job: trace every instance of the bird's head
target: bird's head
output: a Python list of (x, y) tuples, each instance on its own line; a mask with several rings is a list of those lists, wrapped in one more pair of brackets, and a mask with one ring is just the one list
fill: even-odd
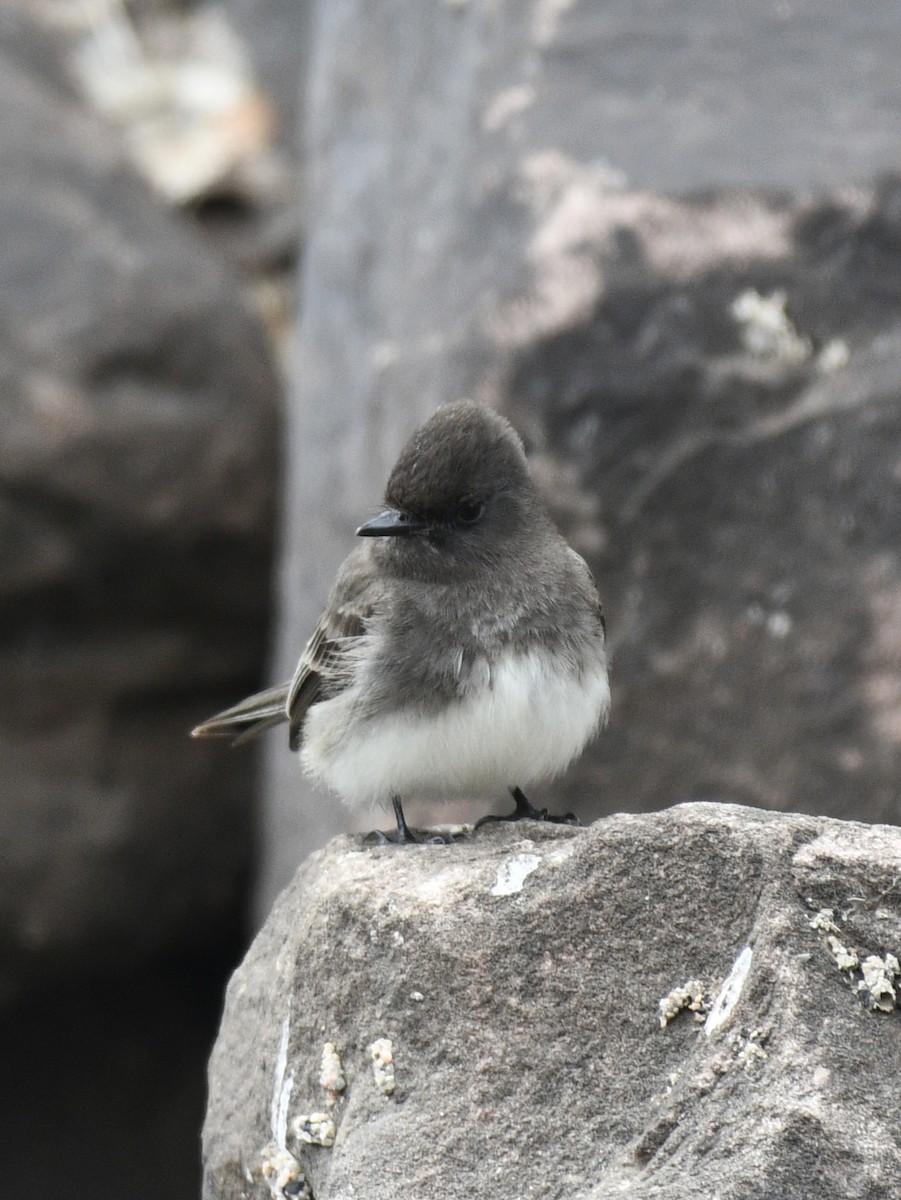
[(499, 565), (508, 555), (522, 555), (532, 532), (536, 532), (547, 522), (530, 477), (522, 442), (506, 420), (482, 404), (464, 401), (440, 408), (408, 441), (391, 473), (385, 493), (386, 510), (357, 529), (358, 535), (380, 539), (373, 551), (389, 570), (411, 577), (463, 578), (470, 571)]

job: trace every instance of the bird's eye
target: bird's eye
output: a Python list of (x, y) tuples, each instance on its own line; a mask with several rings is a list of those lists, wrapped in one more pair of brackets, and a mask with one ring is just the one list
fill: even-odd
[(457, 517), (460, 522), (464, 524), (471, 525), (475, 523), (480, 519), (484, 512), (485, 506), (482, 501), (471, 499), (467, 499), (460, 502), (457, 511)]

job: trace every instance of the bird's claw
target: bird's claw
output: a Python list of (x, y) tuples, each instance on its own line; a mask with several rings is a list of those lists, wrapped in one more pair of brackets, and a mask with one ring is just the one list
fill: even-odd
[(578, 826), (582, 824), (574, 812), (568, 812), (562, 815), (556, 815), (550, 814), (547, 808), (538, 809), (533, 806), (519, 787), (510, 790), (517, 808), (512, 813), (503, 815), (489, 814), (476, 822), (474, 828), (477, 829), (489, 823), (506, 822), (512, 822), (526, 819), (549, 823), (573, 825)]
[(387, 834), (381, 831), (373, 831), (365, 836), (364, 845), (409, 844), (445, 845), (453, 843), (453, 837), (434, 830), (416, 831), (409, 827), (404, 816), (400, 798), (396, 795), (392, 800), (397, 828)]
[(399, 845), (412, 844), (435, 845), (449, 845), (454, 841), (452, 836), (430, 831), (415, 831), (407, 827), (402, 835), (396, 829), (388, 833), (378, 830), (370, 831), (363, 839), (364, 845)]

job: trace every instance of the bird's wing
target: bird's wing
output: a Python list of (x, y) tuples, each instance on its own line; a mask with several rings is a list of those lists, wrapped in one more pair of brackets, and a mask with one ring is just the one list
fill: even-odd
[(380, 604), (384, 587), (372, 567), (371, 548), (366, 544), (359, 546), (345, 561), (340, 569), (325, 609), (301, 655), (297, 668), (287, 690), (286, 709), (290, 730), (290, 746), (293, 751), (300, 747), (304, 719), (309, 708), (318, 701), (335, 697), (352, 682), (370, 619)]
[(381, 589), (370, 568), (368, 547), (360, 546), (343, 564), (326, 607), (301, 655), (297, 668), (291, 681), (255, 694), (204, 722), (191, 732), (194, 737), (218, 736), (234, 738), (233, 744), (240, 744), (284, 722), (289, 723), (291, 749), (300, 747), (304, 717), (312, 704), (339, 694), (351, 682), (361, 638), (366, 634), (366, 623), (378, 602)]
[(285, 706), (289, 722), (291, 750), (297, 750), (301, 744), (303, 723), (308, 709), (319, 700), (337, 695), (350, 683), (356, 650), (366, 631), (366, 621), (372, 612), (372, 603), (365, 593), (335, 607), (329, 606), (322, 615), (312, 636), (305, 647), (287, 691)]

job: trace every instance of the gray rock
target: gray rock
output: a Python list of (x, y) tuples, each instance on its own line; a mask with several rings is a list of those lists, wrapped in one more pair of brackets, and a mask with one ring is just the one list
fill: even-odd
[(509, 10), (529, 31), (537, 52), (531, 83), (555, 110), (572, 118), (553, 144), (582, 161), (600, 159), (622, 172), (634, 187), (680, 192), (711, 186), (769, 187), (824, 191), (868, 181), (874, 173), (895, 168), (901, 154), (901, 129), (894, 117), (901, 103), (901, 83), (884, 48), (898, 35), (899, 12), (892, 0), (872, 0), (865, 22), (849, 7), (825, 11), (818, 0), (762, 0), (726, 11), (714, 0), (684, 0), (679, 4), (648, 8), (617, 0), (560, 5), (538, 1)]
[(246, 882), (252, 829), (248, 802), (254, 762), (190, 743), (186, 733), (198, 718), (256, 681), (264, 652), (273, 534), (277, 386), (264, 336), (240, 299), (238, 288), (177, 219), (164, 212), (123, 165), (112, 134), (82, 111), (52, 69), (34, 70), (43, 43), (16, 23), (5, 15), (0, 27), (0, 364), (3, 410), (0, 444), (0, 792), (0, 838), (5, 850), (0, 906), (0, 995), (31, 972), (76, 959), (81, 970), (142, 962), (159, 950), (221, 939), (221, 923), (234, 921)]
[[(893, 181), (810, 200), (810, 191), (896, 162), (897, 122), (871, 124), (856, 81), (830, 68), (829, 121), (795, 124), (798, 88), (807, 107), (821, 94), (824, 66), (854, 60), (872, 63), (871, 84), (894, 67), (879, 44), (897, 14), (880, 4), (874, 26), (845, 13), (806, 40), (810, 7), (746, 9), (726, 23), (701, 1), (648, 16), (624, 5), (503, 5), (487, 19), (481, 5), (395, 2), (372, 14), (342, 0), (318, 6), (310, 78), (310, 225), (293, 419), (288, 427), (292, 506), (305, 514), (287, 526), (277, 669), (288, 674), (313, 625), (354, 528), (374, 508), (396, 452), (411, 429), (440, 403), (470, 394), (502, 408), (526, 436), (537, 471), (563, 530), (589, 558), (604, 598), (614, 657), (610, 729), (561, 786), (541, 800), (586, 816), (603, 808), (651, 809), (672, 798), (747, 802), (839, 816), (896, 821), (901, 766), (901, 645), (895, 599), (900, 589), (901, 492), (898, 487), (901, 219)], [(304, 851), (347, 824), (335, 804), (307, 794), (282, 739), (272, 739), (264, 843), (264, 905), (288, 878)], [(749, 288), (767, 300), (782, 289), (792, 338), (753, 346), (731, 306)], [(767, 190), (679, 195), (639, 190), (622, 181), (621, 167), (650, 187), (705, 187), (758, 178)], [(686, 68), (671, 76), (661, 44)], [(773, 194), (774, 179), (797, 194)]]
[[(588, 316), (522, 350), (505, 386), (514, 414), (531, 433), (537, 461), (551, 484), (559, 520), (592, 561), (607, 601), (614, 656), (615, 700), (610, 733), (568, 779), (563, 804), (591, 784), (631, 808), (653, 807), (670, 789), (688, 798), (720, 798), (876, 820), (897, 820), (899, 646), (892, 600), (901, 579), (894, 548), (901, 533), (901, 497), (897, 485), (897, 294), (889, 282), (899, 228), (895, 182), (853, 200), (804, 204), (736, 197), (674, 203), (633, 197), (636, 208), (598, 256), (605, 292)], [(780, 290), (788, 297), (787, 347), (751, 351), (749, 329), (731, 311), (747, 288), (770, 300)], [(724, 244), (757, 221), (754, 243), (735, 260)], [(660, 263), (661, 231), (682, 262)], [(828, 369), (832, 353), (849, 355), (846, 367)], [(692, 246), (693, 222), (703, 238)]]
[(241, 34), (247, 46), (261, 85), (273, 101), (278, 118), (277, 139), (284, 149), (297, 153), (301, 138), (300, 128), (309, 40), (311, 9), (310, 0), (223, 0), (224, 6), (235, 27)]
[[(722, 1200), (848, 1200), (896, 1195), (901, 1114), (896, 1099), (901, 1053), (894, 996), (875, 1009), (859, 966), (840, 969), (836, 951), (882, 958), (898, 991), (901, 941), (901, 830), (721, 805), (689, 804), (650, 816), (615, 815), (586, 829), (494, 826), (449, 847), (363, 848), (357, 839), (339, 838), (309, 860), (284, 892), (229, 987), (221, 1031), (212, 1057), (204, 1149), (206, 1200), (269, 1197), (261, 1152), (274, 1136), (284, 1155), (275, 1165), (303, 1171), (317, 1200), (357, 1195), (371, 1198), (536, 1196), (600, 1200), (622, 1195), (658, 1200), (717, 1195)], [(306, 1144), (296, 1133), (297, 1117), (328, 1116), (336, 1129), (333, 1147)], [(391, 1041), (394, 1092), (377, 1083), (371, 1046), (380, 1038)], [(320, 1077), (324, 1044), (338, 1052), (323, 1082)], [(658, 1003), (668, 996), (668, 1021)]]

